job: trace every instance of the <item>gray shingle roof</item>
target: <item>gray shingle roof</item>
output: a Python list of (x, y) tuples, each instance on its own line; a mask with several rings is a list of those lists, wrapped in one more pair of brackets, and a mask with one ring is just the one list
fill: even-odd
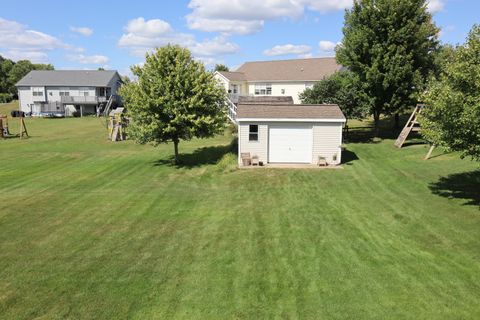
[(238, 99), (238, 104), (242, 104), (259, 105), (267, 104), (272, 105), (294, 104), (293, 98), (290, 96), (240, 96)]
[(19, 81), (15, 86), (81, 86), (88, 87), (86, 86), (104, 87), (108, 86), (112, 79), (117, 73), (117, 71), (111, 70), (106, 71), (88, 70), (56, 70), (54, 71), (32, 71)]
[(237, 119), (294, 119), (334, 119), (345, 120), (345, 117), (338, 105), (330, 105), (324, 104), (326, 105), (238, 105), (237, 110)]
[(314, 58), (304, 59), (284, 60), (268, 61), (246, 62), (240, 68), (236, 70), (236, 73), (243, 73), (247, 81), (318, 81), (323, 79), (342, 69), (342, 65), (337, 64), (335, 57), (326, 57), (324, 58)]

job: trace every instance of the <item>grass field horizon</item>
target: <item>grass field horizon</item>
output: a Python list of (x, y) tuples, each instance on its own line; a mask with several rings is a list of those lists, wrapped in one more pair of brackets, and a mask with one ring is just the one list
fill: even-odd
[(238, 170), (231, 145), (233, 138), (228, 132), (214, 138), (180, 143), (183, 165), (171, 165), (173, 145), (137, 145), (131, 141), (114, 143), (107, 141), (105, 128), (98, 118), (68, 119), (26, 119), (31, 138), (0, 140), (0, 319), (64, 318), (83, 319), (167, 319), (271, 319), (478, 319), (480, 315), (480, 172), (478, 163), (436, 150), (431, 161), (422, 161), (429, 147), (414, 140), (401, 150), (394, 148), (392, 139), (370, 139), (368, 129), (354, 129), (371, 124), (352, 122), (353, 132), (344, 155), (343, 170), (290, 170), (280, 169)]

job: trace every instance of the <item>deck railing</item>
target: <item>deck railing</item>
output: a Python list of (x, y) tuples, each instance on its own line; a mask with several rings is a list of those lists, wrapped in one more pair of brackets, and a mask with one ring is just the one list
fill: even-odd
[(101, 96), (62, 96), (60, 101), (64, 104), (93, 104), (104, 103), (108, 101), (107, 97)]

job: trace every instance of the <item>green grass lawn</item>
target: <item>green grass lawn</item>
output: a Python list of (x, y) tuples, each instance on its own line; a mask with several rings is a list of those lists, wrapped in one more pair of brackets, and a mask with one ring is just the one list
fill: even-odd
[(372, 140), (362, 131), (352, 132), (344, 157), (346, 162), (341, 170), (290, 170), (280, 169), (236, 170), (236, 155), (230, 153), (231, 135), (180, 144), (184, 165), (177, 167), (171, 165), (172, 145), (142, 146), (130, 142), (110, 143), (102, 124), (97, 118), (78, 119), (26, 119), (31, 139), (8, 139), (0, 142), (0, 319), (94, 319), (168, 319), (480, 319), (480, 173), (478, 163), (436, 150), (432, 160), (422, 161), (428, 149), (426, 145), (411, 143), (401, 150), (394, 148), (392, 139)]
[(10, 115), (10, 112), (13, 110), (19, 110), (18, 101), (14, 101), (10, 103), (0, 103), (0, 115)]

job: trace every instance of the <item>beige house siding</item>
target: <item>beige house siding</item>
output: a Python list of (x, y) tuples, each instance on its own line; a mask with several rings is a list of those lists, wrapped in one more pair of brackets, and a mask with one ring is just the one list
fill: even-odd
[[(325, 157), (329, 164), (341, 164), (341, 158), (342, 132), (343, 124), (340, 122), (301, 122), (305, 125), (311, 125), (313, 128), (313, 138), (312, 159), (311, 163), (316, 164), (319, 156)], [(255, 155), (259, 157), (259, 161), (262, 161), (267, 164), (269, 160), (268, 150), (269, 144), (269, 126), (274, 125), (285, 125), (291, 122), (240, 122), (239, 127), (239, 155), (238, 162), (241, 166), (241, 158), (240, 154), (248, 152), (251, 156)], [(259, 127), (259, 141), (249, 142), (249, 124), (257, 124)], [(335, 154), (337, 159), (333, 161)]]
[[(299, 96), (308, 86), (316, 84), (313, 82), (257, 82), (260, 83), (268, 83), (272, 85), (272, 96), (290, 96), (294, 99), (294, 104), (300, 104), (301, 102)], [(255, 94), (255, 83), (253, 82), (248, 84), (248, 92), (251, 96)]]

